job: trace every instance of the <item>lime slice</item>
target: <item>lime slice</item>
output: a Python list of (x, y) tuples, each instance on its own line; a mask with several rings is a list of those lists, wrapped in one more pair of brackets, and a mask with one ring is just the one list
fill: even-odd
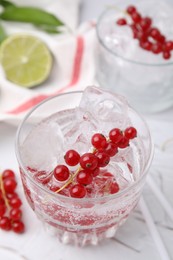
[(2, 42), (0, 49), (0, 61), (5, 73), (8, 80), (18, 85), (29, 88), (40, 84), (45, 81), (48, 77), (50, 73), (52, 66), (52, 56), (47, 46), (38, 38), (30, 35), (19, 34), (17, 35), (12, 35)]

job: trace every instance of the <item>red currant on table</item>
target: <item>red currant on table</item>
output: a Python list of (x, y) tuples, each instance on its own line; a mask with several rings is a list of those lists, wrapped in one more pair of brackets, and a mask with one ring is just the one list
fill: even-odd
[(78, 173), (77, 178), (77, 182), (80, 184), (84, 185), (88, 185), (92, 183), (93, 178), (91, 174), (85, 170), (82, 170)]
[(107, 145), (107, 141), (104, 135), (100, 134), (101, 133), (97, 133), (93, 135), (91, 141), (92, 145), (97, 149), (105, 148)]
[(122, 132), (119, 128), (115, 128), (113, 129), (109, 132), (109, 136), (110, 140), (114, 143), (119, 143), (123, 137), (123, 133)]
[(18, 208), (12, 208), (10, 211), (10, 218), (13, 220), (20, 220), (22, 215), (22, 211)]
[(126, 12), (127, 10), (127, 13), (131, 15), (132, 13), (136, 12), (136, 7), (131, 5), (132, 6), (128, 6)]
[(86, 193), (86, 188), (82, 185), (80, 184), (77, 184), (73, 185), (70, 189), (70, 193), (71, 197), (77, 198), (81, 198), (85, 197)]
[(127, 24), (127, 23), (126, 19), (122, 18), (121, 18), (117, 20), (117, 24), (121, 26), (123, 26)]
[(25, 228), (24, 223), (22, 221), (18, 220), (14, 221), (12, 224), (12, 228), (15, 233), (23, 233)]
[(12, 170), (8, 169), (4, 171), (3, 170), (2, 177), (3, 181), (4, 180), (8, 178), (14, 178), (15, 176), (14, 172)]
[(64, 157), (66, 163), (70, 166), (74, 166), (78, 164), (80, 159), (80, 156), (78, 152), (74, 150), (70, 150), (68, 151), (67, 151)]
[(110, 160), (110, 156), (105, 152), (103, 151), (99, 151), (94, 154), (97, 156), (98, 160), (98, 165), (99, 167), (103, 167), (107, 166)]
[(6, 193), (7, 200), (8, 198), (9, 200), (15, 197), (18, 197), (17, 193), (15, 192), (11, 193)]
[(3, 182), (4, 188), (6, 193), (13, 193), (17, 185), (17, 184), (14, 178), (8, 178), (3, 181), (4, 183)]
[(0, 217), (2, 217), (5, 213), (6, 212), (6, 208), (5, 204), (1, 204), (0, 207)]
[(69, 177), (70, 173), (68, 168), (64, 165), (60, 165), (56, 166), (53, 172), (55, 179), (59, 181), (66, 181)]
[(94, 154), (90, 153), (86, 153), (82, 155), (80, 159), (80, 164), (83, 169), (93, 170), (97, 167), (98, 163), (98, 159)]
[(133, 127), (129, 127), (125, 129), (124, 134), (127, 139), (134, 139), (137, 135), (137, 130)]
[(0, 221), (0, 228), (6, 231), (12, 230), (11, 229), (11, 222), (9, 218), (5, 216), (1, 218)]
[(9, 205), (13, 208), (19, 208), (22, 204), (21, 200), (19, 199), (21, 198), (15, 197), (9, 200)]

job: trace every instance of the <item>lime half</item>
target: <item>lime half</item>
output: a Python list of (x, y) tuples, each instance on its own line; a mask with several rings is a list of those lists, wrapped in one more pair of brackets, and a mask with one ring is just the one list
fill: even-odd
[(18, 85), (29, 88), (37, 85), (45, 81), (48, 77), (50, 73), (52, 66), (52, 56), (47, 46), (38, 38), (34, 36), (28, 35), (19, 34), (17, 35), (13, 35), (9, 37), (4, 41), (2, 43), (0, 47), (0, 61), (5, 73), (8, 80)]

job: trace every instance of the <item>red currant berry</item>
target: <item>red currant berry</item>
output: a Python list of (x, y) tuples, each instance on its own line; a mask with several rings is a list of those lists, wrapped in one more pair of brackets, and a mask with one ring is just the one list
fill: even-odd
[(163, 48), (164, 51), (168, 51), (168, 52), (172, 50), (173, 50), (173, 41), (168, 41), (164, 43)]
[(15, 176), (14, 172), (12, 170), (8, 169), (4, 171), (3, 170), (2, 177), (3, 181), (4, 180), (8, 178), (14, 178)]
[(4, 205), (5, 203), (4, 199), (1, 197), (0, 198), (0, 205)]
[(24, 223), (22, 221), (18, 220), (17, 220), (13, 222), (12, 225), (12, 230), (16, 233), (23, 233), (25, 228)]
[(115, 143), (111, 142), (109, 142), (107, 146), (104, 150), (110, 157), (113, 157), (116, 153), (117, 155), (118, 150), (117, 145)]
[(142, 18), (140, 22), (140, 25), (143, 31), (145, 31), (149, 29), (152, 23), (152, 22), (151, 18), (147, 17), (143, 18)]
[(21, 198), (15, 197), (9, 200), (9, 205), (13, 208), (19, 208), (22, 204), (21, 200), (19, 199)]
[(165, 36), (161, 35), (160, 35), (157, 40), (159, 43), (164, 44), (166, 39)]
[(22, 211), (18, 208), (13, 208), (11, 209), (9, 215), (10, 213), (10, 218), (13, 220), (20, 220), (22, 215)]
[(80, 164), (83, 169), (93, 170), (97, 167), (98, 163), (98, 159), (94, 154), (90, 153), (86, 153), (82, 155), (80, 159)]
[(70, 189), (70, 193), (71, 197), (77, 198), (81, 198), (85, 197), (86, 193), (86, 188), (82, 185), (80, 184), (77, 184), (73, 185)]
[(140, 23), (141, 19), (141, 15), (137, 12), (133, 12), (131, 16), (134, 23)]
[(162, 46), (159, 44), (157, 43), (152, 45), (152, 49), (151, 49), (154, 54), (158, 54), (162, 52)]
[(60, 165), (56, 166), (53, 172), (55, 179), (59, 181), (66, 181), (69, 177), (70, 173), (68, 168), (64, 165)]
[(104, 152), (100, 151), (97, 151), (95, 155), (97, 156), (98, 160), (98, 165), (99, 167), (103, 167), (107, 166), (110, 160), (110, 157), (106, 152), (102, 151)]
[(8, 178), (4, 180), (4, 188), (6, 193), (13, 193), (17, 185), (16, 181), (12, 178)]
[(148, 51), (150, 51), (152, 48), (152, 43), (148, 41), (143, 41), (145, 42), (141, 41), (140, 43), (140, 47)]
[(163, 54), (163, 58), (166, 59), (166, 60), (171, 58), (171, 53), (167, 51), (164, 51)]
[(160, 31), (156, 28), (152, 28), (149, 33), (149, 34), (152, 38), (156, 40), (160, 38)]
[(125, 129), (124, 134), (127, 139), (134, 139), (137, 135), (137, 130), (133, 127), (129, 127)]
[(5, 204), (1, 204), (0, 207), (0, 218), (4, 215), (6, 211), (6, 207)]
[(6, 193), (7, 200), (8, 198), (9, 200), (15, 197), (19, 197), (18, 196), (16, 192), (12, 193)]
[(114, 194), (118, 192), (119, 191), (119, 187), (118, 183), (114, 182), (112, 184), (111, 182), (110, 189), (110, 194)]
[(104, 135), (100, 134), (101, 133), (97, 133), (93, 135), (91, 141), (92, 145), (97, 149), (105, 148), (107, 145), (107, 141)]
[(118, 19), (116, 23), (121, 26), (123, 26), (127, 24), (127, 23), (126, 19), (122, 18), (121, 18), (119, 19)]
[(139, 31), (137, 34), (137, 39), (141, 42), (147, 42), (148, 40), (148, 35), (146, 33)]
[(83, 185), (87, 185), (91, 184), (93, 179), (92, 175), (88, 172), (84, 170), (82, 170), (78, 173), (77, 177), (77, 181), (78, 183)]
[(100, 171), (100, 170), (101, 169), (97, 168), (93, 170), (94, 171), (91, 171), (90, 175), (91, 173), (93, 177), (95, 177), (99, 175)]
[(67, 151), (64, 157), (65, 161), (67, 164), (67, 165), (71, 166), (75, 166), (79, 163), (80, 157), (79, 153), (77, 151), (73, 150), (68, 150), (70, 151)]
[(6, 231), (12, 230), (11, 229), (11, 222), (9, 218), (5, 216), (1, 218), (0, 221), (0, 228)]
[(118, 147), (122, 149), (128, 147), (129, 145), (129, 139), (128, 139), (124, 136), (118, 144)]
[(128, 6), (126, 12), (127, 10), (127, 13), (131, 15), (132, 14), (135, 12), (136, 12), (136, 8), (135, 7), (131, 5), (132, 6)]
[(139, 32), (135, 24), (131, 24), (130, 26), (132, 30), (133, 34), (133, 38), (137, 39), (138, 38), (138, 34)]
[(116, 128), (112, 129), (109, 133), (109, 136), (110, 140), (114, 143), (119, 143), (123, 137), (122, 131), (120, 129)]

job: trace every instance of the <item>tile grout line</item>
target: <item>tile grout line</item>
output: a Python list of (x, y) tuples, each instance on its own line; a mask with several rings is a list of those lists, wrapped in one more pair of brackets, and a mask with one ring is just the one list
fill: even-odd
[(164, 195), (157, 186), (153, 180), (154, 179), (150, 176), (148, 176), (147, 179), (147, 183), (154, 194), (155, 196), (158, 200), (168, 215), (171, 220), (173, 221), (173, 209), (169, 202), (168, 201), (165, 197)]
[(162, 260), (170, 260), (170, 258), (164, 244), (160, 235), (154, 222), (151, 214), (146, 204), (144, 198), (143, 200), (143, 196), (140, 200), (139, 205), (140, 207), (146, 222), (151, 235), (154, 241), (160, 256)]

